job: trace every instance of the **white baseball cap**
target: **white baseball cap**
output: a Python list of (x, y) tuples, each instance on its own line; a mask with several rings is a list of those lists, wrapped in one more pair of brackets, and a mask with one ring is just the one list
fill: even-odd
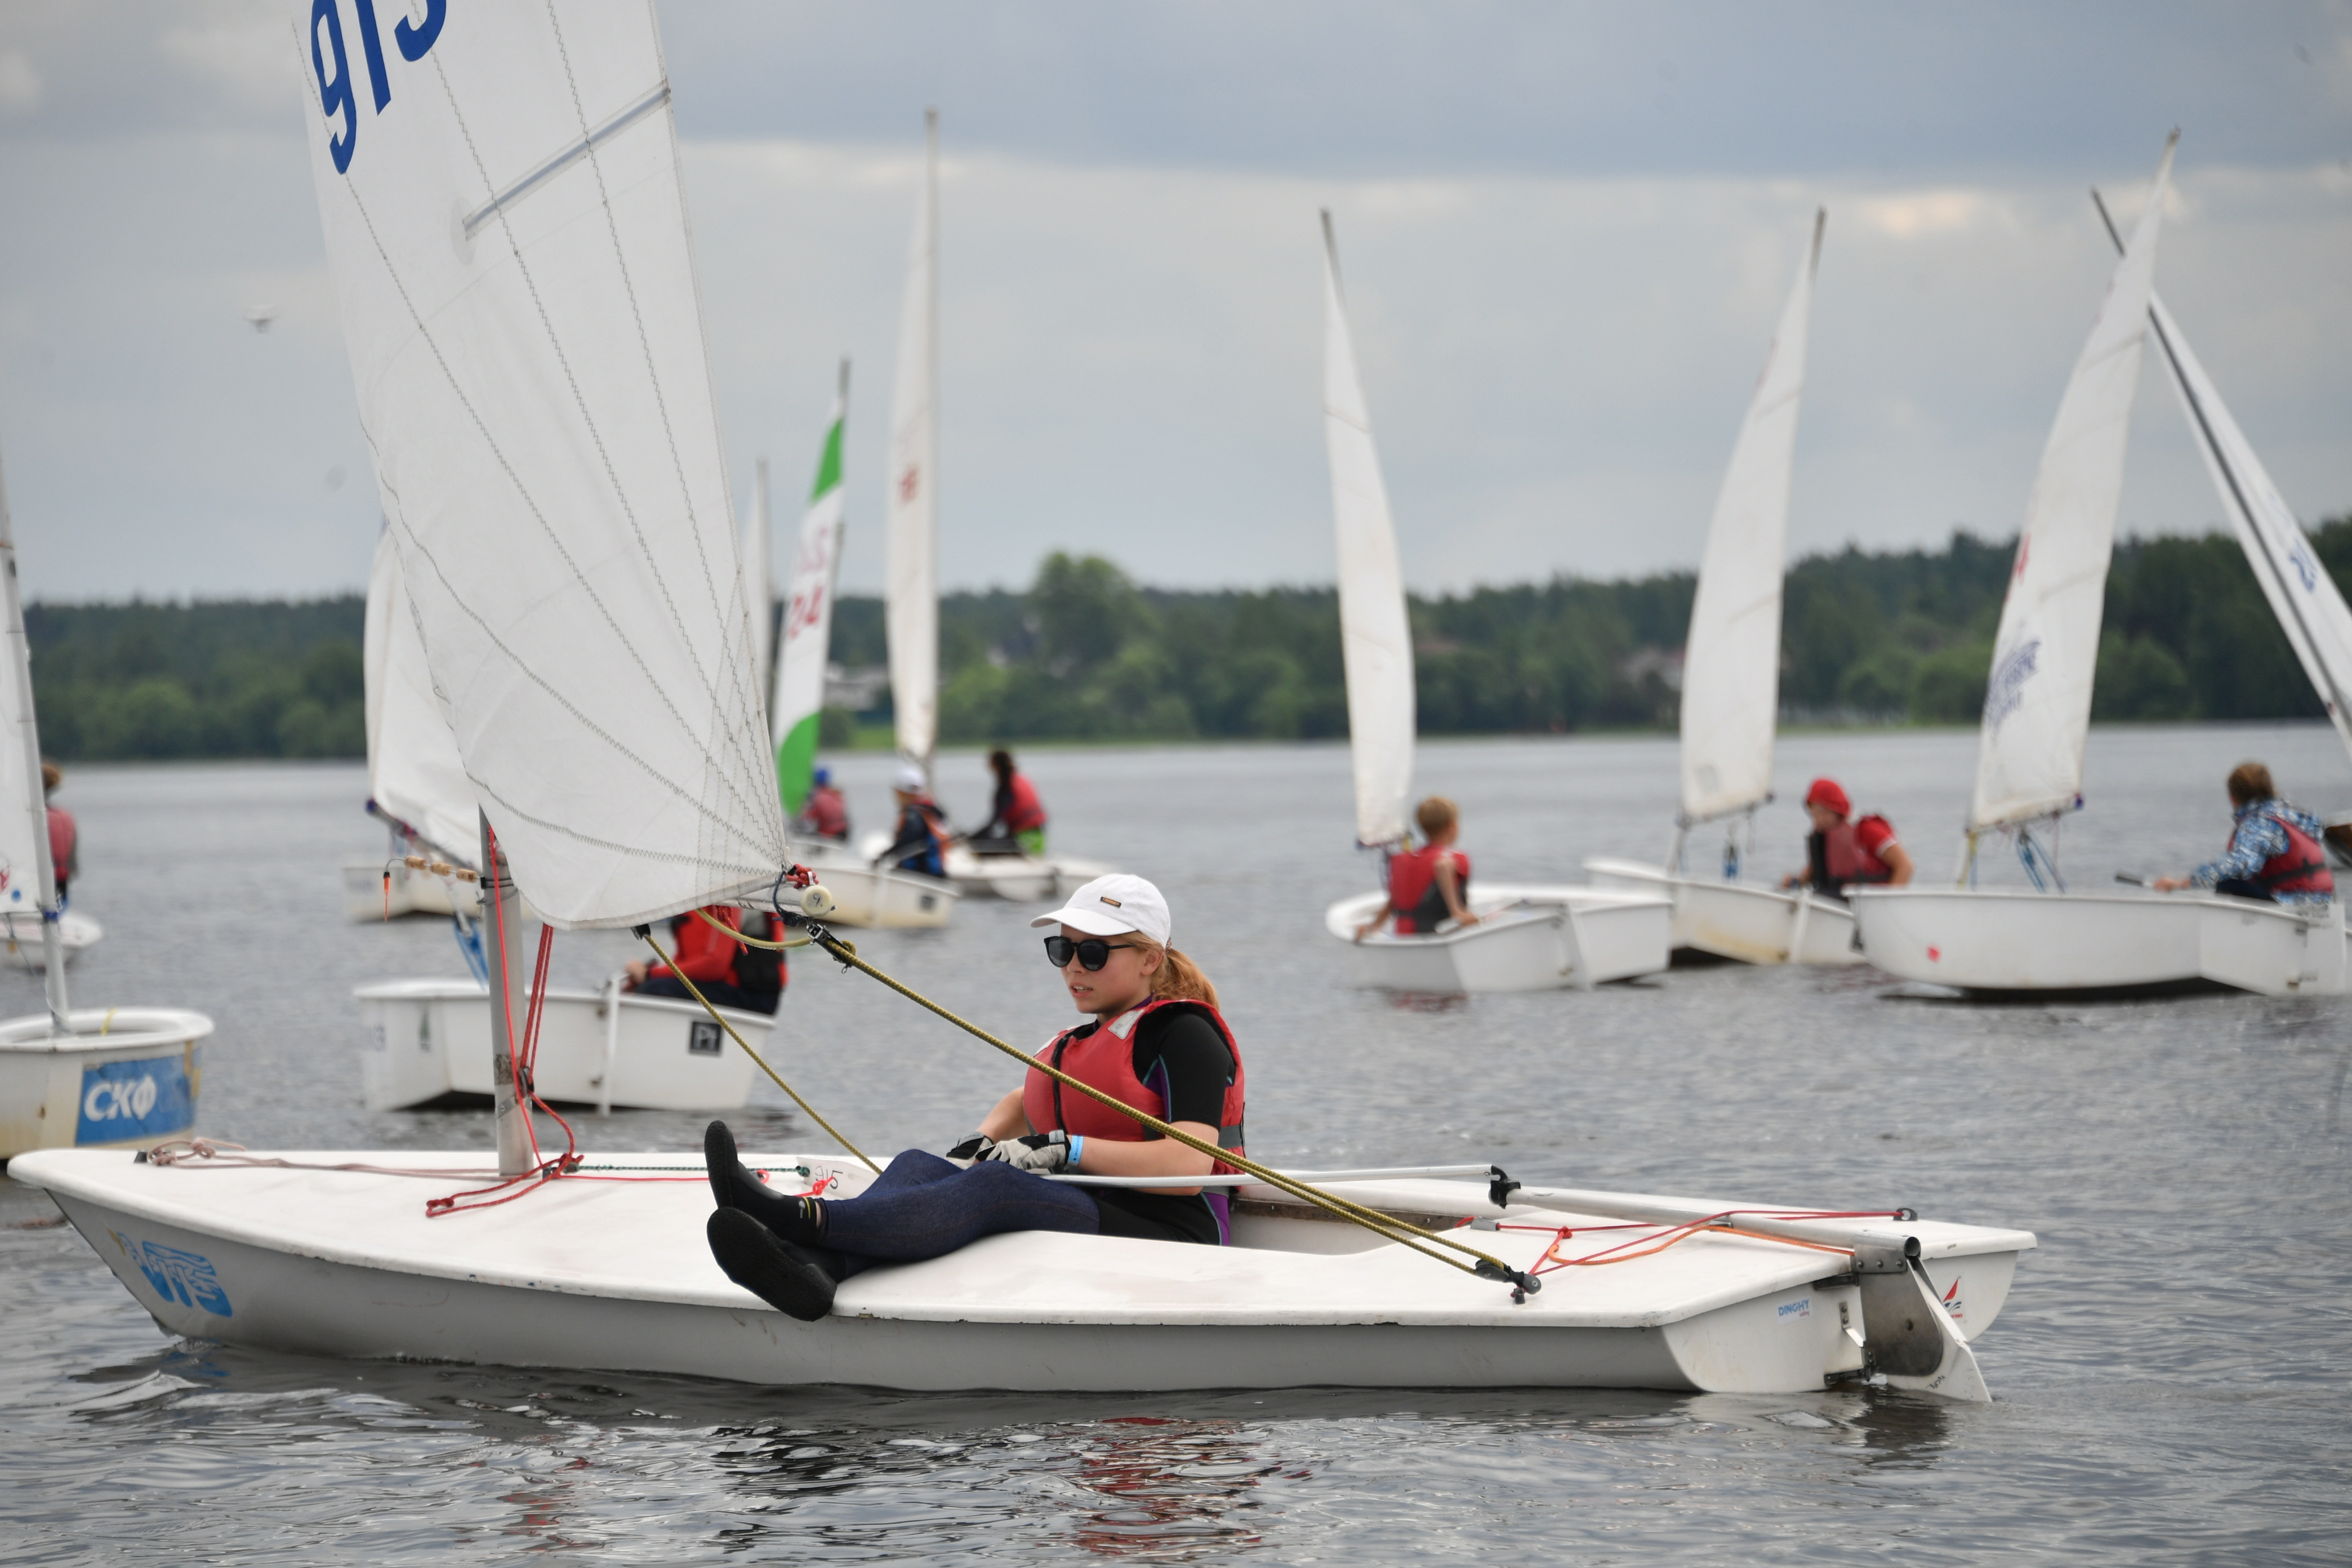
[(1147, 879), (1129, 874), (1113, 874), (1095, 879), (1074, 890), (1063, 908), (1032, 920), (1033, 929), (1066, 925), (1097, 937), (1130, 932), (1140, 934), (1165, 947), (1171, 938), (1171, 919), (1166, 900), (1155, 885)]
[(923, 771), (918, 764), (908, 763), (901, 766), (896, 776), (894, 788), (910, 794), (921, 794), (927, 789), (927, 780)]

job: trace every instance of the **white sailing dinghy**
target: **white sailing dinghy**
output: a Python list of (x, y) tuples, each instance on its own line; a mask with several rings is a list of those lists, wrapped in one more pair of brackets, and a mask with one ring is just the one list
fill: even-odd
[[(698, 1164), (668, 1155), (541, 1158), (513, 1090), (520, 953), (496, 966), (500, 1144), (495, 1170), (476, 1152), (47, 1151), (20, 1161), (165, 1331), (271, 1350), (920, 1388), (1130, 1389), (1249, 1385), (1591, 1385), (1799, 1392), (1860, 1376), (1958, 1399), (1987, 1397), (1970, 1342), (1998, 1311), (2030, 1233), (1918, 1222), (1906, 1209), (1864, 1214), (1548, 1190), (1418, 1172), (1327, 1173), (1363, 1203), (1433, 1223), (1496, 1226), (1438, 1235), (1371, 1214), (1350, 1225), (1311, 1219), (1333, 1201), (1262, 1172), (1239, 1185), (1238, 1246), (1196, 1247), (1043, 1233), (1004, 1234), (934, 1261), (860, 1274), (817, 1322), (793, 1321), (725, 1279), (703, 1239), (710, 1198)], [(394, 75), (388, 111), (362, 121), (334, 38), (311, 61), (336, 126), (313, 129), (313, 160), (371, 446), (417, 595), (420, 628), (484, 815), (489, 924), (509, 921), (520, 882), (555, 924), (634, 923), (738, 895), (822, 915), (823, 900), (779, 887), (785, 844), (726, 507), (667, 113), (656, 38), (643, 0), (582, 0), (559, 13), (478, 7), (402, 41), (442, 69)], [(866, 1175), (844, 1160), (789, 1153), (761, 1161), (783, 1188), (854, 1194)], [(633, 299), (648, 331), (612, 333)], [(468, 247), (449, 215), (482, 214)]]
[[(1589, 858), (1583, 867), (1601, 884), (1664, 890), (1674, 900), (1673, 946), (1749, 963), (1858, 963), (1852, 912), (1839, 900), (1741, 880), (1740, 832), (1751, 829), (1756, 810), (1771, 797), (1787, 533), (1795, 437), (1805, 379), (1811, 303), (1826, 215), (1818, 211), (1811, 243), (1781, 315), (1725, 475), (1709, 529), (1691, 616), (1680, 704), (1681, 803), (1667, 863), (1660, 867), (1616, 858)], [(1715, 821), (1726, 824), (1720, 878), (1687, 875), (1684, 853), (1691, 830)]]
[[(2211, 895), (2072, 892), (2060, 880), (2052, 842), (2063, 814), (2078, 807), (2106, 573), (2125, 460), (2127, 424), (2147, 325), (2158, 309), (2151, 277), (2173, 146), (2169, 142), (2148, 203), (2125, 247), (2105, 303), (2070, 382), (2038, 474), (1998, 636), (1989, 684), (1962, 879), (1972, 884), (1979, 840), (1996, 831), (2012, 840), (2037, 889), (1858, 889), (1853, 904), (1868, 960), (1894, 975), (1986, 994), (2129, 994), (2221, 987), (2275, 994), (2341, 992), (2346, 984), (2346, 943), (2340, 905), (2315, 910)], [(2262, 525), (2232, 492), (2252, 484), (2252, 454), (2167, 316), (2156, 318), (2172, 335), (2167, 361), (2242, 540)], [(2289, 555), (2302, 535), (2280, 502)], [(2253, 536), (2263, 548), (2276, 529)]]
[[(371, 1110), (488, 1107), (494, 1089), (489, 991), (477, 914), (479, 812), (474, 789), (434, 687), (390, 528), (385, 529), (371, 575), (365, 648), (371, 805), (393, 828), (401, 855), (396, 860), (346, 863), (346, 895), (355, 919), (385, 919), (384, 871), (392, 870), (390, 912), (437, 913), (450, 920), (475, 978), (408, 978), (368, 984), (355, 990), (363, 1025), (362, 1097)], [(698, 1005), (621, 993), (616, 976), (597, 991), (550, 989), (544, 1001), (532, 1078), (541, 1098), (553, 1104), (677, 1110), (728, 1110), (746, 1103), (752, 1066), (738, 1053), (721, 1051), (721, 1033)], [(730, 1009), (730, 1021), (758, 1037), (773, 1027), (770, 1016)]]
[(5, 608), (7, 668), (0, 671), (0, 897), (39, 929), (25, 937), (43, 943), (47, 1011), (0, 1022), (0, 1164), (34, 1150), (79, 1147), (117, 1148), (184, 1135), (194, 1125), (201, 1083), (201, 1044), (215, 1028), (207, 1016), (191, 1010), (148, 1006), (72, 1009), (69, 1001), (59, 905), (51, 856), (29, 657), (4, 476), (0, 478), (0, 608)]
[[(1326, 269), (1326, 434), (1332, 482), (1340, 617), (1359, 846), (1387, 853), (1405, 847), (1417, 727), (1413, 650), (1391, 511), (1346, 314), (1330, 215), (1322, 214)], [(1478, 921), (1426, 933), (1357, 935), (1388, 905), (1385, 891), (1350, 896), (1326, 909), (1326, 930), (1348, 945), (1350, 979), (1357, 986), (1440, 993), (1584, 988), (1665, 968), (1670, 902), (1654, 892), (1553, 885), (1492, 883), (1473, 877), (1467, 903)]]
[[(936, 247), (938, 145), (936, 111), (927, 111), (924, 173), (918, 197), (899, 327), (886, 502), (886, 635), (895, 726), (900, 758), (930, 773), (937, 710), (936, 438)], [(836, 921), (866, 927), (940, 927), (949, 922), (961, 891), (953, 880), (899, 870), (878, 863), (892, 837), (885, 832), (857, 849), (814, 841), (802, 845), (804, 858), (837, 900)], [(832, 528), (836, 555), (842, 523), (838, 473), (828, 489), (822, 460), (819, 479), (803, 528), (803, 550), (812, 531)], [(827, 644), (818, 643), (804, 657), (814, 660), (814, 700), (821, 702), (823, 663)], [(826, 460), (837, 465), (834, 434), (829, 433)], [(811, 709), (808, 741), (814, 756), (815, 719)]]
[[(919, 203), (901, 316), (894, 390), (886, 521), (887, 653), (898, 755), (934, 784), (938, 711), (938, 585), (937, 263), (939, 142), (936, 110), (927, 110), (925, 178)], [(1111, 868), (1056, 856), (1035, 857), (1018, 851), (981, 853), (955, 840), (941, 857), (947, 882), (955, 892), (984, 893), (1024, 902), (1055, 897)], [(813, 861), (847, 923), (940, 924), (949, 917), (952, 900), (936, 900), (937, 881), (894, 871), (922, 892), (910, 912), (904, 889), (895, 890), (879, 906), (901, 918), (862, 921), (850, 917), (867, 901), (854, 868), (845, 876), (835, 855)], [(865, 847), (877, 855), (889, 845), (891, 834), (868, 835)]]

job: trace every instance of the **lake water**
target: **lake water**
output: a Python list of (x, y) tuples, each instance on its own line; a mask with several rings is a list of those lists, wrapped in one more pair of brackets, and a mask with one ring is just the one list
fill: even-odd
[[(0, 1563), (472, 1563), (548, 1550), (607, 1560), (1327, 1562), (2298, 1562), (2352, 1559), (2352, 1133), (2343, 1114), (2352, 1000), (2228, 996), (2104, 1005), (1978, 1006), (1904, 997), (1871, 971), (1691, 970), (1626, 986), (1416, 1006), (1344, 988), (1318, 911), (1373, 876), (1353, 849), (1344, 749), (1244, 747), (1035, 752), (1056, 846), (1151, 875), (1171, 896), (1178, 941), (1218, 982), (1251, 1066), (1253, 1153), (1301, 1166), (1492, 1159), (1523, 1180), (1925, 1214), (2038, 1231), (2004, 1313), (1977, 1347), (1996, 1402), (1965, 1408), (1856, 1390), (1774, 1398), (1541, 1392), (921, 1396), (276, 1356), (165, 1338), (40, 1194), (0, 1181), (6, 1308), (0, 1331)], [(488, 1146), (486, 1116), (369, 1114), (360, 1106), (354, 984), (463, 969), (445, 928), (344, 922), (336, 864), (378, 848), (355, 767), (79, 769), (65, 788), (86, 843), (76, 902), (110, 933), (72, 972), (78, 1000), (193, 1005), (212, 1014), (200, 1129), (258, 1147)], [(1597, 738), (1428, 744), (1418, 783), (1457, 798), (1479, 872), (1510, 879), (1569, 877), (1586, 854), (1661, 854), (1675, 786), (1671, 740)], [(2220, 848), (2226, 769), (2255, 756), (2315, 810), (2352, 805), (2352, 771), (2331, 731), (2294, 726), (2099, 731), (2060, 864), (2075, 886), (2187, 866)], [(855, 974), (802, 961), (778, 1031), (795, 1086), (867, 1148), (944, 1147), (1013, 1081), (999, 1057)], [(861, 934), (861, 952), (1013, 1038), (1041, 1038), (1064, 1017), (1024, 909), (968, 899), (948, 931)], [(1893, 818), (1930, 878), (1952, 865), (1975, 735), (1907, 732), (1784, 739), (1778, 773), (1790, 797), (1821, 770)], [(695, 1150), (701, 1118), (627, 1112), (585, 1121), (593, 1148)], [(631, 953), (625, 932), (559, 940), (559, 979), (592, 982)], [(1801, 858), (1792, 801), (1761, 814), (1755, 863), (1777, 870)], [(818, 1148), (764, 1082), (746, 1145)], [(979, 758), (945, 758), (941, 793), (961, 821), (984, 814)], [(841, 763), (861, 826), (880, 825), (887, 759)], [(37, 979), (0, 972), (0, 1014), (38, 1010)]]

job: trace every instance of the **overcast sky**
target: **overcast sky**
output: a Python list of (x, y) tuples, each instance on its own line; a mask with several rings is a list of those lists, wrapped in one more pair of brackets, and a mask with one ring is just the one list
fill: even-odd
[[(728, 453), (741, 489), (762, 454), (776, 468), (780, 532), (795, 521), (839, 356), (854, 358), (846, 588), (878, 587), (883, 419), (924, 105), (942, 113), (941, 577), (950, 586), (1024, 584), (1049, 549), (1089, 549), (1170, 586), (1328, 581), (1332, 545), (1320, 425), (1318, 205), (1335, 212), (1369, 399), (1415, 588), (1694, 564), (1717, 482), (1817, 205), (1829, 208), (1790, 528), (1794, 550), (1939, 543), (1955, 526), (2013, 534), (2048, 425), (2113, 263), (2086, 187), (2137, 210), (2168, 127), (2184, 131), (2158, 283), (2292, 504), (2310, 521), (2352, 506), (2352, 4), (1767, 5), (897, 3), (740, 5), (682, 0), (660, 5)], [(320, 241), (288, 4), (5, 0), (0, 37), (0, 444), (28, 590), (53, 599), (331, 593), (362, 585), (378, 514)], [(2129, 532), (2204, 531), (2219, 513), (2154, 362), (2137, 411), (2121, 525)]]

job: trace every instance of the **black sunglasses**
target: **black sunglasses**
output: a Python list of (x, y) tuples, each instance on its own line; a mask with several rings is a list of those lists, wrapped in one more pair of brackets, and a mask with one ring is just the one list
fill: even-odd
[(1133, 948), (1136, 944), (1115, 943), (1094, 938), (1074, 941), (1064, 936), (1055, 935), (1044, 939), (1045, 949), (1050, 963), (1057, 969), (1066, 968), (1074, 955), (1087, 972), (1098, 972), (1108, 963), (1109, 953), (1115, 950)]

